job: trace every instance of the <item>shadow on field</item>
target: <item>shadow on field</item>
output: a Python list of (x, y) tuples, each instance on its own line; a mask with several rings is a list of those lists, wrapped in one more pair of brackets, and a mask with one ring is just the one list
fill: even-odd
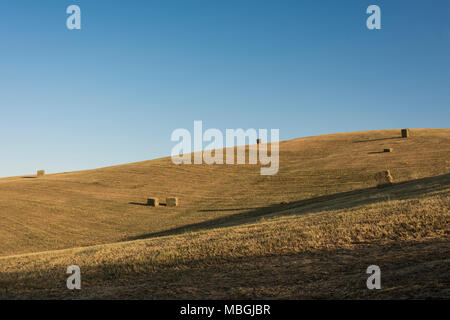
[[(424, 242), (414, 241), (371, 246), (369, 247), (357, 245), (351, 249), (324, 249), (317, 251), (286, 255), (270, 255), (246, 258), (218, 256), (212, 259), (205, 256), (188, 259), (167, 258), (167, 260), (147, 259), (139, 262), (130, 256), (126, 261), (111, 260), (100, 265), (93, 263), (83, 266), (83, 290), (68, 290), (65, 285), (66, 275), (62, 270), (63, 262), (58, 262), (55, 267), (42, 268), (38, 273), (34, 270), (17, 270), (0, 274), (0, 300), (35, 299), (44, 300), (115, 299), (185, 299), (192, 300), (223, 299), (229, 300), (238, 299), (244, 300), (277, 299), (413, 299), (446, 299), (450, 296), (448, 267), (450, 262), (443, 253), (449, 252), (449, 242), (432, 239)], [(366, 284), (367, 278), (365, 269), (375, 261), (383, 269), (381, 290), (367, 290)], [(128, 262), (138, 265), (138, 271), (129, 267)]]
[[(245, 212), (187, 225), (164, 231), (146, 234), (135, 237), (131, 237), (126, 240), (133, 240), (172, 235), (208, 229), (233, 226), (257, 222), (264, 216), (276, 214), (276, 216), (298, 215), (308, 213), (353, 208), (359, 206), (390, 200), (400, 200), (412, 198), (429, 193), (441, 190), (450, 186), (450, 174), (446, 174), (438, 176), (412, 180), (396, 183), (389, 187), (381, 189), (374, 187), (333, 194), (292, 202), (275, 204), (265, 207), (251, 209)], [(199, 210), (199, 212), (227, 211), (248, 210), (244, 208), (240, 209), (239, 208), (229, 209)]]
[[(128, 204), (140, 206), (145, 206), (152, 207), (154, 206), (151, 206), (146, 203), (130, 202)], [(159, 206), (166, 206), (166, 203), (159, 203)]]
[(382, 138), (366, 140), (363, 140), (353, 141), (353, 143), (360, 143), (369, 142), (380, 141), (387, 140), (398, 139), (400, 140), (404, 138), (397, 136), (396, 137)]
[(202, 210), (198, 210), (198, 212), (223, 212), (236, 211), (249, 210), (260, 209), (258, 208), (231, 208), (227, 209), (218, 209)]

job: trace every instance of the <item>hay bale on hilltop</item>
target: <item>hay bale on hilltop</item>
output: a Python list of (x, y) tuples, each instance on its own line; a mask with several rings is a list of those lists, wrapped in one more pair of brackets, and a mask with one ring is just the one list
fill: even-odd
[(409, 129), (401, 129), (401, 132), (402, 138), (408, 138), (409, 134)]
[(157, 198), (148, 198), (147, 200), (147, 204), (148, 206), (157, 207), (159, 206), (159, 199)]
[(45, 174), (45, 170), (38, 170), (37, 172), (37, 176), (40, 177), (44, 176)]
[(377, 173), (375, 176), (376, 181), (377, 179), (377, 187), (379, 188), (391, 186), (394, 180), (389, 170), (388, 170)]
[(179, 205), (179, 202), (177, 197), (170, 197), (166, 198), (166, 206), (169, 207), (175, 207)]

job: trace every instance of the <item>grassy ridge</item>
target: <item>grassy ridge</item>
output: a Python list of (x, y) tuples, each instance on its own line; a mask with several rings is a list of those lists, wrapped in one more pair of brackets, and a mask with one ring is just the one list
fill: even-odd
[[(0, 180), (0, 298), (186, 298), (191, 299), (228, 298), (449, 298), (450, 238), (450, 177), (448, 163), (450, 152), (450, 129), (414, 129), (411, 138), (400, 139), (398, 129), (328, 135), (287, 141), (280, 144), (280, 173), (275, 176), (260, 176), (258, 166), (210, 166), (204, 165), (174, 166), (168, 158), (88, 171), (50, 175), (42, 178), (16, 177)], [(141, 205), (149, 195), (163, 198), (168, 195), (180, 196), (182, 206), (175, 208), (152, 208)], [(82, 269), (82, 291), (69, 291), (66, 287), (66, 268), (74, 263)], [(366, 268), (374, 263), (382, 269), (382, 290), (371, 291), (366, 288)], [(390, 169), (396, 182), (392, 187), (380, 189), (375, 187), (374, 173)], [(394, 153), (381, 153), (384, 147), (394, 147)]]
[[(336, 209), (326, 204), (310, 214), (308, 208), (298, 207), (267, 215), (258, 222), (164, 237), (98, 246), (0, 258), (0, 282), (5, 289), (2, 298), (25, 297), (68, 298), (227, 298), (302, 298), (314, 296), (325, 298), (385, 298), (401, 296), (419, 298), (450, 297), (448, 286), (450, 261), (450, 176), (444, 176), (397, 185), (387, 191), (371, 190), (378, 201), (354, 207), (349, 197), (343, 197), (337, 207), (350, 200), (346, 209)], [(383, 290), (372, 293), (365, 289), (365, 268), (371, 264), (379, 264), (383, 271)], [(65, 288), (65, 267), (75, 263), (82, 268), (83, 291), (74, 293)], [(404, 196), (405, 199), (390, 200), (401, 191), (412, 191), (413, 197)], [(414, 195), (414, 190), (429, 190), (422, 195)]]
[[(28, 176), (0, 179), (0, 256), (84, 246), (136, 239), (154, 235), (170, 234), (170, 230), (182, 229), (186, 227), (209, 222), (214, 225), (223, 218), (241, 219), (245, 215), (259, 216), (270, 210), (279, 211), (274, 206), (283, 202), (292, 203), (323, 196), (373, 187), (376, 183), (373, 177), (377, 171), (390, 169), (396, 181), (404, 181), (449, 173), (450, 129), (414, 129), (410, 138), (400, 139), (400, 130), (388, 130), (335, 134), (291, 140), (280, 143), (280, 172), (274, 176), (261, 176), (257, 165), (195, 165), (175, 166), (168, 158), (87, 171), (50, 175), (37, 179)], [(140, 205), (150, 196), (164, 198), (171, 195), (180, 197), (181, 206), (177, 208), (151, 208)], [(385, 147), (395, 148), (393, 153), (380, 153)]]

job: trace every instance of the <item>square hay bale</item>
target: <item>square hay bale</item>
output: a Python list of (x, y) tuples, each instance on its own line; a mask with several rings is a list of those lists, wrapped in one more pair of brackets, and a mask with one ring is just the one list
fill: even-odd
[(40, 177), (44, 176), (45, 174), (45, 170), (38, 170), (37, 172), (37, 176)]
[(179, 202), (177, 197), (170, 197), (166, 198), (166, 203), (167, 207), (175, 207), (179, 205)]
[(393, 150), (393, 148), (388, 148), (384, 149), (384, 152), (392, 152)]
[(380, 188), (391, 186), (393, 182), (393, 178), (389, 170), (388, 170), (377, 173), (375, 176), (376, 181), (377, 179), (377, 187)]
[(148, 206), (157, 207), (159, 206), (159, 199), (157, 198), (148, 198), (147, 200), (147, 204)]
[(401, 132), (402, 138), (408, 138), (409, 134), (409, 129), (401, 129)]

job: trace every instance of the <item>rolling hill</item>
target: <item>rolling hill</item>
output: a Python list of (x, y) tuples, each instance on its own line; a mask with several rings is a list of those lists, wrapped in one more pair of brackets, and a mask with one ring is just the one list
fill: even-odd
[[(280, 170), (276, 176), (260, 176), (258, 165), (175, 165), (167, 158), (86, 171), (55, 174), (42, 177), (26, 176), (0, 179), (0, 298), (7, 298), (363, 298), (448, 298), (450, 258), (449, 226), (450, 158), (450, 129), (413, 129), (411, 138), (401, 139), (399, 129), (335, 134), (289, 140), (280, 143)], [(370, 291), (365, 287), (366, 267), (372, 264), (380, 265), (383, 273), (383, 290)], [(66, 268), (74, 263), (82, 268), (83, 289), (75, 292), (65, 288)], [(181, 206), (174, 208), (164, 207), (154, 208), (143, 205), (148, 197), (164, 197), (178, 196)], [(387, 169), (391, 171), (395, 182), (391, 188), (376, 189), (375, 173)], [(393, 148), (393, 152), (383, 153), (383, 148)]]

